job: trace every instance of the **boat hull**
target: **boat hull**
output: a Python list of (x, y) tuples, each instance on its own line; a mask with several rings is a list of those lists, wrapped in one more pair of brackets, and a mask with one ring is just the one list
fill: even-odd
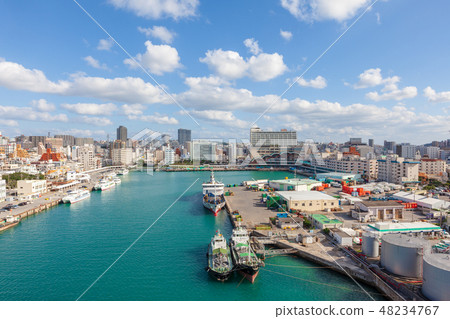
[(79, 202), (86, 199), (90, 197), (90, 194), (83, 196), (75, 199), (69, 200), (70, 205), (71, 204)]
[(253, 284), (257, 277), (259, 273), (259, 268), (255, 269), (250, 267), (246, 268), (243, 268), (239, 270), (239, 273), (244, 276), (247, 280)]
[(217, 203), (215, 204), (203, 201), (203, 203), (204, 207), (211, 211), (214, 215), (215, 216), (217, 216), (220, 210), (225, 206), (225, 202)]

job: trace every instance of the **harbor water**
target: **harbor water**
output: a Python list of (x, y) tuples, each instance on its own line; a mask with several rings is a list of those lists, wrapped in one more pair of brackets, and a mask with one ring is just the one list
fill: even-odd
[[(64, 204), (25, 219), (17, 226), (0, 233), (0, 300), (75, 300), (82, 296), (80, 300), (297, 300), (371, 300), (350, 278), (296, 257), (286, 256), (269, 258), (253, 285), (236, 273), (227, 282), (218, 282), (205, 271), (207, 246), (215, 231), (220, 229), (227, 238), (231, 232), (231, 225), (224, 210), (216, 218), (202, 206), (201, 184), (209, 179), (209, 172), (158, 172), (151, 175), (141, 172), (133, 172), (121, 178), (123, 183), (106, 192), (93, 192), (90, 198), (72, 205)], [(236, 171), (232, 172), (216, 172), (216, 178), (227, 184), (239, 184), (242, 180), (290, 177), (289, 172), (275, 172)], [(198, 178), (197, 182), (154, 224), (157, 218)], [(362, 285), (376, 300), (385, 300), (374, 288)], [(108, 271), (104, 273), (145, 230), (149, 229)], [(91, 288), (87, 290), (101, 274), (105, 273)]]

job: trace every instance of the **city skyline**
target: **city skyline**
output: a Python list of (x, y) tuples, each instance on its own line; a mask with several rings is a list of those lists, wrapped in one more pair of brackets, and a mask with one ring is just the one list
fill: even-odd
[[(0, 130), (5, 136), (30, 135), (71, 135), (105, 140), (107, 135), (114, 136), (119, 125), (128, 127), (128, 137), (147, 127), (153, 130), (168, 133), (175, 139), (179, 127), (191, 130), (194, 138), (248, 138), (250, 126), (270, 107), (256, 123), (259, 127), (269, 130), (296, 130), (299, 140), (312, 139), (319, 142), (345, 142), (351, 135), (373, 140), (380, 146), (384, 140), (420, 144), (449, 139), (450, 89), (445, 85), (450, 62), (446, 57), (450, 47), (441, 31), (450, 26), (445, 14), (450, 5), (443, 1), (424, 4), (419, 1), (379, 1), (369, 10), (370, 1), (339, 2), (340, 11), (325, 1), (309, 1), (302, 7), (298, 1), (285, 0), (254, 6), (256, 2), (215, 4), (198, 1), (180, 1), (170, 8), (159, 6), (160, 2), (139, 5), (133, 0), (122, 2), (111, 0), (99, 3), (78, 2), (117, 42), (110, 39), (75, 2), (4, 3), (0, 12), (2, 46), (0, 54)], [(288, 90), (294, 80), (306, 70), (305, 76)], [(321, 57), (327, 47), (342, 35), (340, 39)], [(136, 65), (136, 61), (145, 68), (145, 72)], [(428, 22), (418, 26), (418, 19)], [(118, 44), (131, 55), (126, 55)]]

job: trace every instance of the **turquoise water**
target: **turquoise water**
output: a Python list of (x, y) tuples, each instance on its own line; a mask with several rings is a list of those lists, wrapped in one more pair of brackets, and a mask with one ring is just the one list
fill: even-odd
[[(216, 281), (205, 272), (207, 246), (214, 232), (219, 229), (225, 234), (231, 233), (231, 224), (223, 212), (216, 218), (202, 207), (201, 183), (209, 178), (209, 172), (156, 173), (152, 176), (141, 172), (134, 172), (122, 177), (122, 184), (106, 192), (93, 192), (90, 199), (71, 205), (60, 205), (47, 211), (24, 220), (17, 226), (0, 234), (0, 300), (76, 300), (170, 205), (176, 198), (198, 178), (198, 182), (138, 241), (80, 300), (370, 300), (351, 279), (327, 269), (317, 268), (312, 263), (293, 257), (274, 257), (267, 260), (268, 265), (261, 272), (253, 285), (236, 274), (229, 281), (222, 283)], [(269, 178), (284, 178), (289, 173), (283, 172), (217, 172), (216, 177), (226, 183), (239, 183), (243, 180)], [(372, 288), (364, 286), (377, 299), (381, 298)]]

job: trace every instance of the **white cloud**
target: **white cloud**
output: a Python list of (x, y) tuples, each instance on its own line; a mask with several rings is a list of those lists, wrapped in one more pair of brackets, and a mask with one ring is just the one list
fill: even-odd
[(287, 66), (283, 63), (283, 56), (277, 53), (270, 54), (264, 53), (259, 54), (259, 55), (251, 57), (248, 62), (249, 67), (248, 71), (249, 75), (253, 80), (258, 81), (267, 81), (272, 79), (282, 74), (287, 70)]
[(109, 69), (106, 64), (100, 64), (100, 62), (91, 56), (87, 56), (82, 59), (87, 62), (87, 64), (97, 69), (109, 70), (107, 69)]
[(197, 0), (109, 0), (110, 3), (117, 8), (125, 9), (132, 12), (138, 16), (151, 19), (157, 19), (166, 17), (170, 17), (176, 19), (193, 16), (196, 16), (196, 11), (199, 1)]
[(290, 41), (291, 40), (293, 35), (292, 32), (288, 31), (283, 31), (281, 28), (280, 30), (280, 34), (286, 41)]
[(41, 111), (46, 112), (54, 111), (55, 109), (55, 105), (46, 101), (45, 99), (40, 99), (38, 100), (33, 100), (31, 103), (31, 105)]
[(0, 119), (0, 125), (9, 126), (19, 126), (18, 122), (14, 120)]
[(450, 102), (450, 91), (445, 91), (438, 93), (433, 89), (429, 86), (428, 87), (424, 89), (424, 96), (428, 98), (428, 101), (433, 102), (439, 103), (446, 102)]
[(143, 114), (143, 112), (146, 108), (144, 105), (140, 104), (125, 104), (123, 105), (122, 106), (122, 110), (124, 114), (128, 116), (130, 115), (134, 115), (134, 116)]
[(390, 100), (401, 100), (417, 96), (417, 88), (413, 86), (409, 86), (401, 89), (397, 87), (400, 81), (400, 77), (396, 76), (385, 78), (382, 77), (380, 68), (372, 68), (365, 71), (359, 75), (359, 82), (352, 86), (357, 89), (373, 87), (381, 85), (385, 85), (381, 91), (381, 94), (377, 92), (370, 92), (366, 94), (366, 97), (375, 101)]
[(325, 78), (321, 76), (318, 76), (314, 79), (312, 79), (308, 81), (303, 78), (300, 78), (297, 82), (300, 86), (305, 87), (309, 87), (318, 89), (322, 89), (326, 87), (327, 86), (327, 82)]
[(294, 16), (300, 20), (310, 22), (314, 21), (331, 20), (342, 22), (352, 18), (363, 9), (367, 7), (370, 4), (371, 0), (281, 0), (282, 7), (289, 11)]
[(366, 97), (375, 101), (390, 100), (395, 100), (399, 101), (404, 99), (413, 98), (417, 96), (417, 88), (413, 86), (410, 86), (400, 89), (399, 90), (395, 84), (395, 88), (388, 89), (386, 93), (379, 94), (378, 92), (370, 92), (366, 94)]
[(189, 112), (189, 113), (196, 118), (206, 120), (210, 123), (214, 125), (218, 125), (227, 127), (246, 128), (250, 127), (251, 123), (237, 118), (233, 113), (229, 111), (209, 110), (203, 110), (199, 111), (193, 110)]
[(138, 115), (140, 116), (134, 115), (130, 115), (127, 117), (131, 120), (137, 120), (154, 123), (161, 124), (170, 125), (174, 125), (179, 124), (179, 123), (177, 119), (173, 117), (169, 117), (168, 115), (162, 115), (158, 113), (153, 114), (155, 115)]
[(233, 51), (224, 51), (221, 49), (216, 50), (207, 50), (205, 58), (200, 58), (200, 62), (206, 63), (211, 70), (220, 76), (229, 79), (236, 79), (245, 76), (248, 67), (245, 61), (237, 52)]
[(70, 111), (78, 114), (89, 115), (111, 115), (117, 108), (115, 104), (109, 103), (104, 104), (86, 103), (78, 103), (74, 104), (61, 104), (62, 107)]
[(114, 45), (114, 41), (110, 38), (106, 39), (100, 39), (98, 44), (97, 49), (100, 50), (109, 51), (112, 47)]
[(169, 98), (158, 88), (149, 83), (145, 82), (140, 78), (129, 77), (121, 78), (113, 78), (89, 77), (82, 74), (72, 75), (70, 81), (63, 81), (53, 82), (47, 79), (45, 75), (42, 71), (33, 69), (28, 69), (17, 63), (5, 61), (0, 58), (0, 86), (10, 89), (44, 93), (50, 93), (68, 96), (79, 96), (117, 101), (128, 103), (167, 103)]
[[(47, 112), (37, 111), (34, 110), (30, 107), (5, 106), (0, 106), (0, 118), (4, 119), (21, 120), (35, 121), (50, 122), (56, 121), (57, 122), (67, 122), (68, 118), (66, 114), (59, 114), (53, 115)], [(15, 122), (9, 122), (12, 124)]]
[(211, 70), (218, 75), (227, 79), (236, 79), (248, 76), (256, 81), (267, 81), (276, 77), (284, 73), (287, 69), (287, 68), (283, 61), (283, 56), (276, 53), (273, 54), (261, 53), (255, 56), (251, 56), (247, 61), (238, 54), (240, 53), (233, 51), (224, 51), (221, 49), (217, 49), (219, 50), (207, 51), (205, 57), (200, 59), (201, 62), (206, 63)]
[(168, 30), (166, 27), (162, 26), (154, 26), (151, 28), (146, 28), (138, 27), (138, 31), (145, 34), (148, 37), (153, 37), (159, 39), (163, 42), (167, 44), (173, 43), (173, 39), (175, 35), (175, 33)]
[(249, 38), (245, 40), (244, 39), (244, 44), (249, 50), (252, 54), (257, 55), (263, 51), (259, 48), (258, 40), (257, 42), (254, 38)]
[(111, 120), (107, 118), (103, 117), (93, 117), (83, 116), (81, 119), (82, 122), (88, 124), (94, 125), (97, 126), (104, 126), (111, 125), (113, 124)]
[[(153, 45), (151, 41), (146, 41), (145, 44), (147, 49), (144, 54), (137, 54), (135, 60), (152, 73), (159, 75), (162, 75), (163, 73), (172, 72), (176, 69), (181, 67), (180, 58), (176, 49), (168, 45)], [(132, 59), (127, 59), (123, 62), (129, 65), (134, 68), (138, 67)]]

